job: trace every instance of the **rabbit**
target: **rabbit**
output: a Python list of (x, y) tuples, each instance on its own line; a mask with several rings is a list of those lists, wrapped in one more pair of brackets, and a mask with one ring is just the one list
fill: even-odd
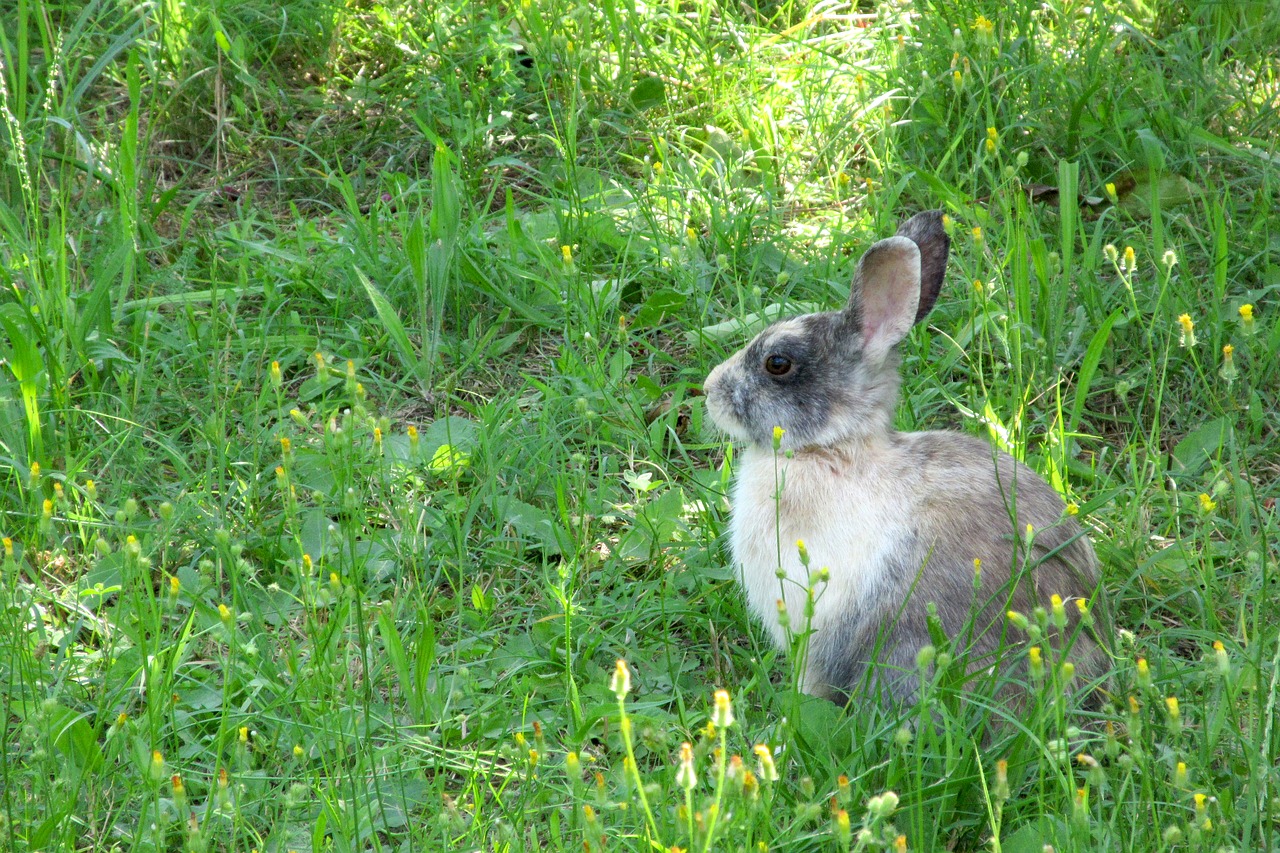
[[(929, 628), (933, 608), (959, 662), (962, 652), (969, 672), (1000, 666), (998, 655), (1026, 637), (1005, 618), (1010, 609), (1029, 615), (1037, 605), (1068, 621), (1055, 640), (1075, 667), (1076, 685), (1101, 684), (1107, 670), (1098, 564), (1089, 541), (1056, 492), (1027, 467), (975, 437), (949, 431), (897, 432), (892, 422), (900, 384), (898, 343), (930, 312), (942, 286), (950, 243), (940, 210), (912, 216), (893, 236), (873, 244), (860, 259), (846, 308), (777, 321), (712, 371), (704, 385), (706, 411), (715, 425), (739, 445), (728, 542), (750, 610), (785, 651), (794, 633), (811, 630), (799, 677), (801, 690), (842, 704), (867, 686), (881, 703), (909, 706), (919, 698), (918, 654), (934, 641)], [(808, 589), (824, 567), (828, 578), (817, 584), (811, 621), (804, 617)]]

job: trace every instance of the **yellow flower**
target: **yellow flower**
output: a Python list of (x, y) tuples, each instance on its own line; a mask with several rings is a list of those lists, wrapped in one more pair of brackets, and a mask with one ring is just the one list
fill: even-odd
[(282, 372), (278, 361), (272, 361), (270, 367), (270, 379), (274, 387), (278, 390), (282, 384)]
[(1198, 497), (1199, 505), (1201, 510), (1206, 513), (1210, 513), (1214, 511), (1217, 505), (1208, 493), (1201, 493)]
[(1137, 662), (1137, 675), (1138, 685), (1144, 689), (1151, 687), (1151, 676), (1148, 661), (1144, 658), (1139, 658)]
[(991, 40), (994, 35), (994, 23), (984, 15), (980, 15), (974, 20), (973, 29), (979, 40), (986, 42)]
[(1239, 306), (1238, 311), (1241, 321), (1242, 330), (1247, 334), (1251, 336), (1255, 333), (1254, 306), (1246, 303)]
[(1123, 256), (1125, 268), (1133, 272), (1136, 268), (1136, 254), (1132, 246), (1126, 246)]
[(1105, 193), (1109, 201), (1113, 204), (1118, 204), (1118, 197), (1116, 187), (1112, 181), (1105, 184)]
[(983, 232), (981, 227), (975, 226), (971, 231), (973, 239), (976, 244), (981, 244), (983, 240)]
[(837, 809), (834, 816), (835, 824), (835, 831), (840, 843), (843, 847), (848, 848), (852, 841), (852, 836), (850, 820), (847, 810), (843, 809)]
[(1185, 347), (1191, 347), (1195, 346), (1196, 342), (1194, 331), (1194, 323), (1189, 315), (1185, 313), (1178, 316), (1178, 322), (1181, 328), (1180, 341), (1180, 346)]
[(1170, 720), (1175, 721), (1180, 718), (1180, 712), (1179, 701), (1176, 696), (1168, 696), (1165, 701), (1167, 712)]
[(230, 610), (225, 603), (219, 603), (218, 606), (219, 617), (224, 624), (229, 624), (233, 618)]
[(691, 744), (685, 741), (680, 747), (679, 758), (679, 766), (676, 776), (676, 783), (686, 791), (691, 790), (697, 783), (696, 772), (693, 763), (693, 754)]
[(1044, 667), (1041, 648), (1038, 646), (1033, 646), (1029, 648), (1030, 666), (1030, 670), (1032, 678), (1038, 680), (1044, 676)]
[(1066, 506), (1066, 512), (1068, 516), (1074, 516), (1078, 515), (1079, 511), (1079, 507), (1076, 503), (1072, 502), (1068, 502)]
[(1234, 347), (1230, 344), (1225, 344), (1222, 349), (1223, 357), (1223, 364), (1220, 370), (1220, 374), (1226, 381), (1230, 385), (1238, 377), (1238, 372), (1233, 359)]
[(753, 752), (759, 763), (759, 775), (765, 782), (773, 782), (778, 780), (779, 776), (773, 758), (772, 754), (768, 746), (763, 744), (758, 744), (753, 748)]
[(621, 701), (631, 689), (631, 678), (629, 668), (624, 660), (618, 659), (615, 666), (615, 671), (611, 683), (611, 690), (617, 697)]
[(773, 448), (775, 451), (779, 449), (784, 435), (786, 431), (782, 426), (774, 426), (772, 433), (773, 444)]
[(717, 690), (714, 695), (714, 710), (711, 721), (720, 729), (724, 729), (735, 723), (729, 695), (726, 690)]

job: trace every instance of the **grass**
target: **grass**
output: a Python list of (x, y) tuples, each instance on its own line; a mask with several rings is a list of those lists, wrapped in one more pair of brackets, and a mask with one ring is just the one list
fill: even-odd
[[(1270, 850), (1280, 846), (1277, 352), (1280, 14), (1268, 2), (1121, 2), (683, 5), (589, 4), (116, 2), (20, 0), (0, 11), (0, 528), (1, 840), (9, 850), (893, 849)], [(706, 424), (697, 385), (765, 317), (844, 301), (855, 257), (908, 211), (943, 206), (955, 224), (952, 273), (929, 325), (907, 340), (901, 426), (977, 431), (1034, 466), (1080, 509), (1100, 553), (1117, 628), (1114, 702), (1092, 717), (1071, 707), (1050, 665), (1028, 710), (983, 701), (942, 666), (903, 719), (806, 700), (741, 604), (722, 545), (733, 454)]]

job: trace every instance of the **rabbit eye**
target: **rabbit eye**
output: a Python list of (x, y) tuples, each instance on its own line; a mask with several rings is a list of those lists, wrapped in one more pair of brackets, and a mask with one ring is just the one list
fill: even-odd
[(765, 369), (770, 375), (778, 377), (784, 376), (790, 373), (793, 368), (793, 363), (791, 359), (785, 356), (777, 354), (772, 354), (766, 357), (764, 364)]

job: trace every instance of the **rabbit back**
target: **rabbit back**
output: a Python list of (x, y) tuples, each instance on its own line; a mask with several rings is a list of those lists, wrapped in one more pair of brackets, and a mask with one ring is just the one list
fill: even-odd
[[(974, 438), (950, 432), (894, 433), (859, 445), (798, 451), (789, 458), (753, 444), (743, 452), (735, 488), (730, 543), (751, 611), (767, 626), (774, 641), (785, 647), (788, 633), (779, 620), (778, 599), (784, 600), (792, 632), (804, 631), (806, 594), (822, 567), (829, 573), (827, 583), (817, 585), (803, 690), (838, 699), (858, 690), (873, 660), (882, 664), (876, 681), (897, 701), (910, 701), (916, 689), (915, 660), (920, 648), (931, 642), (926, 609), (932, 602), (946, 634), (976, 662), (988, 661), (1005, 640), (1005, 612), (1049, 605), (1050, 596), (1091, 599), (1097, 584), (1097, 562), (1077, 523), (1065, 515), (1062, 499), (1030, 469)], [(1105, 661), (1093, 640), (1080, 634), (1070, 655), (1082, 677), (1100, 676)], [(1027, 524), (1034, 530), (1029, 561), (1023, 546)], [(796, 541), (802, 539), (809, 555), (808, 569), (802, 563)], [(974, 587), (974, 560), (981, 561), (980, 585)], [(1072, 605), (1067, 609), (1074, 622), (1080, 612)]]

